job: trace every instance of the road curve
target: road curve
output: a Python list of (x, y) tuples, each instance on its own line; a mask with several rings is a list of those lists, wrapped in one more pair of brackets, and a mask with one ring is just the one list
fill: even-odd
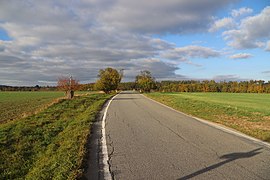
[(172, 110), (150, 100), (142, 95), (130, 92), (124, 92), (115, 97), (110, 106), (107, 113), (106, 124), (106, 134), (109, 157), (110, 170), (114, 179), (124, 180), (141, 179), (191, 179), (238, 179), (270, 179), (270, 151), (269, 147), (261, 145), (245, 138), (228, 133), (203, 123), (195, 119)]

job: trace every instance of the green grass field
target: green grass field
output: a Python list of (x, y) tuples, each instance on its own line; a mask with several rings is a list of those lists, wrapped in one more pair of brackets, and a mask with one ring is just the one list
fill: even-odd
[[(91, 95), (75, 97), (73, 100), (67, 100), (63, 99), (47, 108), (43, 111), (37, 114), (21, 119), (0, 124), (0, 179), (76, 179), (76, 177), (82, 173), (82, 167), (83, 159), (87, 150), (86, 147), (87, 140), (90, 134), (90, 127), (100, 109), (106, 100), (113, 95), (99, 94), (89, 94)], [(49, 100), (52, 96), (51, 94), (47, 94)], [(55, 98), (61, 95), (56, 93)], [(22, 102), (21, 97), (17, 98)]]
[[(11, 120), (17, 119), (36, 113), (50, 105), (58, 98), (64, 97), (64, 92), (55, 91), (47, 92), (38, 92), (40, 91), (32, 92), (20, 92), (16, 91), (18, 92), (0, 92), (0, 123), (5, 122)], [(77, 91), (74, 95), (79, 95), (84, 94), (89, 92), (81, 91)]]
[(149, 97), (174, 108), (188, 114), (214, 122), (219, 123), (247, 134), (260, 139), (266, 141), (270, 142), (270, 94), (258, 94), (236, 93), (152, 93), (148, 94), (145, 94)]
[(31, 114), (44, 108), (45, 107), (55, 99), (64, 96), (64, 92), (57, 92), (53, 91), (55, 92), (0, 92), (0, 123), (3, 122), (10, 120), (21, 118), (26, 115)]

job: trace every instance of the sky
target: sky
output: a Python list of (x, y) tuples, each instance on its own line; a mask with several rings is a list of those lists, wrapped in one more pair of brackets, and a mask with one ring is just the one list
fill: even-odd
[(71, 75), (82, 83), (96, 82), (98, 70), (110, 67), (124, 70), (124, 81), (134, 81), (137, 74), (144, 70), (149, 70), (157, 80), (205, 80), (228, 81), (259, 80), (270, 81), (270, 0), (262, 0), (178, 0), (84, 0), (0, 0), (0, 84), (17, 86), (56, 85), (58, 77)]

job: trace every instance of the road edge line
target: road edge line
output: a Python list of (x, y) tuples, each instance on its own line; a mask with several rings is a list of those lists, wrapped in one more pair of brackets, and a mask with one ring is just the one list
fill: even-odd
[(110, 171), (109, 165), (109, 161), (107, 145), (106, 138), (106, 132), (105, 128), (106, 126), (106, 122), (107, 112), (109, 107), (111, 103), (118, 94), (111, 98), (106, 108), (105, 109), (102, 120), (102, 135), (101, 139), (102, 153), (102, 159), (103, 167), (104, 179), (107, 180), (112, 180), (112, 175)]
[(200, 122), (215, 128), (230, 134), (236, 135), (236, 136), (244, 138), (250, 140), (255, 143), (265, 146), (268, 148), (270, 148), (270, 143), (265, 142), (259, 139), (255, 138), (243, 133), (220, 124), (219, 124), (209, 121), (193, 116), (180, 111), (173, 108), (148, 97), (143, 94), (141, 94), (141, 95), (154, 102), (172, 110), (176, 112), (194, 119)]

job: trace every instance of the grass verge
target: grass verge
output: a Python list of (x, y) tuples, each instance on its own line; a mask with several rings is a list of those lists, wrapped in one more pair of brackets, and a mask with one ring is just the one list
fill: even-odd
[(270, 143), (270, 94), (250, 94), (214, 93), (150, 93), (145, 96), (147, 96), (153, 99), (169, 106), (184, 113), (217, 123), (221, 124), (262, 140)]
[(49, 107), (41, 113), (22, 119), (5, 123), (0, 125), (0, 179), (74, 179), (82, 173), (82, 167), (83, 158), (86, 152), (86, 147), (85, 147), (90, 131), (90, 127), (100, 109), (106, 100), (113, 95), (99, 94), (90, 94), (92, 95), (76, 97), (72, 100), (60, 100), (60, 102)]

